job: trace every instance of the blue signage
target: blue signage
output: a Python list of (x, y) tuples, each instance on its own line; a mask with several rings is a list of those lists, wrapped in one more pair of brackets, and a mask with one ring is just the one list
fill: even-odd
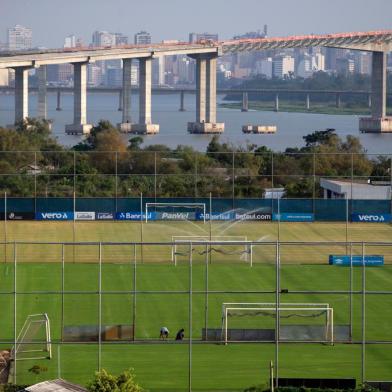
[(281, 213), (279, 214), (273, 214), (273, 219), (274, 221), (295, 222), (313, 222), (314, 220), (314, 214), (312, 213)]
[(36, 219), (39, 220), (73, 220), (74, 218), (74, 213), (72, 212), (37, 212), (36, 215)]
[[(350, 255), (330, 255), (329, 258), (329, 265), (350, 266), (351, 264)], [(365, 266), (380, 266), (384, 265), (384, 256), (380, 255), (364, 255), (364, 262)], [(351, 255), (352, 261), (352, 266), (363, 266), (363, 260), (361, 255)]]
[(392, 218), (392, 214), (362, 214), (354, 213), (356, 214), (352, 214), (352, 222), (356, 222), (375, 223), (386, 223), (391, 222)]
[[(126, 220), (135, 221), (146, 220), (146, 216), (145, 213), (141, 214), (140, 212), (117, 212), (116, 215), (116, 219), (119, 220)], [(147, 216), (147, 220), (155, 220), (155, 212), (149, 212)]]

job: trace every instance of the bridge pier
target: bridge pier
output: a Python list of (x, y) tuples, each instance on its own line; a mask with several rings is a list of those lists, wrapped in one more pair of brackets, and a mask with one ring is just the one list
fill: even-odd
[(14, 124), (16, 125), (19, 122), (26, 120), (28, 117), (28, 98), (29, 100), (28, 91), (28, 72), (31, 67), (14, 67), (15, 73), (15, 120)]
[(87, 124), (87, 89), (86, 91), (87, 83), (87, 62), (81, 63), (73, 63), (74, 73), (74, 119), (72, 124), (66, 125), (65, 130), (66, 133), (76, 135), (86, 134), (90, 133), (92, 126), (91, 124)]
[(46, 65), (42, 65), (37, 69), (38, 81), (38, 106), (37, 117), (40, 119), (47, 119), (47, 88), (46, 84), (47, 80), (47, 69)]
[(306, 97), (306, 110), (310, 110), (310, 94), (307, 94)]
[(185, 106), (184, 99), (185, 101), (185, 94), (184, 90), (181, 90), (180, 97), (180, 106), (179, 111), (182, 112), (186, 111)]
[[(139, 61), (139, 123), (132, 125), (132, 132), (140, 134), (154, 134), (159, 133), (159, 124), (153, 124), (151, 116), (151, 100), (152, 68), (152, 57), (146, 58), (140, 58)], [(125, 110), (125, 104), (124, 107), (123, 114)]]
[(216, 123), (216, 73), (217, 55), (197, 55), (193, 57), (196, 59), (196, 122), (188, 122), (187, 128), (189, 133), (206, 134), (218, 134), (224, 132), (224, 123)]
[(279, 94), (276, 94), (275, 97), (275, 104), (274, 111), (277, 112), (279, 111)]
[(57, 91), (57, 102), (56, 111), (60, 111), (62, 110), (61, 105), (61, 91), (59, 88)]
[(374, 51), (372, 54), (372, 72), (371, 85), (372, 89), (371, 104), (371, 117), (360, 118), (359, 123), (360, 132), (378, 133), (387, 132), (392, 132), (392, 117), (386, 117), (386, 100), (387, 76), (386, 65), (387, 63), (386, 52), (378, 52)]
[(131, 79), (132, 59), (123, 59), (123, 72), (122, 89), (119, 94), (119, 111), (122, 110), (122, 120), (118, 127), (121, 132), (127, 133), (132, 132), (131, 109)]
[(249, 109), (248, 102), (248, 94), (247, 92), (243, 92), (242, 97), (242, 105), (241, 112), (248, 112), (248, 107)]
[(123, 109), (123, 91), (122, 88), (119, 92), (118, 110), (118, 111), (122, 111)]
[(342, 94), (338, 93), (336, 95), (336, 105), (335, 103), (336, 108), (340, 108), (341, 106), (341, 95)]

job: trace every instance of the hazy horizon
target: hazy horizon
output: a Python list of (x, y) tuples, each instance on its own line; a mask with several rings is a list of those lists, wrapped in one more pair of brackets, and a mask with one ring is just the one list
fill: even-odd
[(326, 2), (322, 0), (245, 0), (241, 1), (227, 0), (200, 0), (193, 2), (182, 0), (146, 0), (142, 2), (131, 0), (115, 0), (111, 2), (98, 0), (72, 0), (65, 1), (55, 0), (1, 0), (0, 9), (0, 23), (4, 30), (0, 34), (0, 42), (6, 42), (6, 28), (19, 24), (33, 29), (33, 46), (62, 47), (65, 36), (72, 34), (83, 39), (84, 44), (90, 43), (93, 31), (100, 30), (122, 33), (129, 36), (132, 43), (134, 33), (144, 29), (151, 33), (153, 42), (158, 42), (164, 39), (172, 39), (187, 40), (189, 32), (205, 32), (218, 33), (220, 38), (230, 38), (234, 35), (251, 31), (262, 30), (267, 23), (269, 36), (279, 36), (303, 34), (379, 30), (392, 28), (390, 17), (392, 13), (392, 0), (330, 0)]

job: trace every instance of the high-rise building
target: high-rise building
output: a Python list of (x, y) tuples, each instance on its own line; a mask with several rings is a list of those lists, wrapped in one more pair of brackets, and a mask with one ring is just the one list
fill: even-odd
[(94, 64), (88, 64), (88, 85), (91, 86), (97, 86), (101, 85), (102, 81), (102, 74), (101, 67), (98, 66)]
[(294, 73), (295, 59), (291, 56), (286, 55), (284, 56), (280, 56), (274, 59), (273, 64), (273, 73), (274, 77), (280, 78), (284, 78), (289, 75), (293, 73)]
[(268, 59), (261, 60), (256, 62), (256, 73), (260, 75), (264, 75), (266, 78), (271, 79), (273, 74), (273, 65), (272, 58), (266, 58)]
[(218, 41), (218, 34), (205, 32), (206, 33), (190, 33), (189, 36), (189, 43), (195, 43), (199, 41), (204, 40)]
[(355, 68), (355, 72), (357, 73), (369, 75), (371, 74), (372, 61), (372, 57), (370, 53), (357, 51), (354, 56)]
[(347, 58), (338, 58), (336, 61), (336, 70), (338, 74), (341, 74), (346, 76), (350, 74), (354, 73), (355, 69), (355, 65), (354, 60)]
[(134, 35), (134, 43), (137, 45), (147, 45), (151, 44), (151, 34), (145, 31), (140, 31)]
[(114, 33), (115, 39), (115, 45), (127, 45), (128, 43), (128, 36), (125, 35), (121, 33)]
[(93, 33), (92, 40), (92, 45), (95, 47), (111, 47), (116, 45), (116, 39), (115, 34), (110, 33), (106, 31), (96, 31)]
[(76, 39), (75, 35), (70, 35), (66, 37), (65, 36), (64, 43), (64, 48), (75, 48), (76, 46)]
[(32, 30), (21, 25), (17, 25), (14, 27), (8, 29), (7, 34), (7, 42), (9, 50), (21, 50), (30, 49), (32, 46)]
[(106, 70), (106, 84), (111, 87), (121, 87), (122, 85), (122, 70), (121, 68), (113, 67), (108, 67)]

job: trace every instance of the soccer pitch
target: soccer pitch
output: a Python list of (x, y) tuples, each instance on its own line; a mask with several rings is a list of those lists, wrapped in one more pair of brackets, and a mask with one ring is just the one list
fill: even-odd
[[(64, 242), (133, 242), (170, 242), (173, 236), (246, 236), (248, 240), (258, 240), (263, 244), (253, 246), (253, 268), (237, 246), (231, 245), (228, 253), (214, 252), (206, 264), (203, 245), (195, 247), (191, 272), (185, 244), (181, 246), (176, 267), (171, 260), (172, 246), (160, 245), (102, 245), (101, 250), (101, 281), (99, 277), (99, 254), (97, 245), (67, 246), (43, 244), (17, 244), (17, 268), (15, 272), (13, 243), (0, 249), (0, 269), (1, 289), (0, 348), (10, 348), (14, 335), (14, 275), (17, 281), (16, 322), (18, 332), (28, 314), (47, 313), (52, 325), (53, 355), (52, 360), (16, 361), (17, 383), (24, 383), (59, 377), (85, 384), (99, 365), (116, 374), (128, 367), (133, 367), (141, 385), (152, 391), (188, 390), (189, 374), (189, 342), (174, 343), (173, 335), (182, 327), (187, 338), (192, 327), (192, 391), (223, 390), (240, 391), (251, 385), (266, 383), (269, 375), (269, 360), (275, 360), (275, 345), (271, 343), (230, 343), (226, 346), (215, 342), (202, 342), (201, 336), (207, 320), (208, 328), (221, 328), (221, 308), (223, 302), (274, 302), (276, 282), (276, 240), (285, 241), (390, 241), (392, 228), (385, 224), (289, 223), (232, 222), (195, 223), (189, 222), (119, 222), (31, 222), (7, 222), (0, 233), (7, 241)], [(327, 265), (329, 254), (346, 254), (346, 245), (323, 244), (319, 245), (281, 245), (280, 287), (289, 291), (280, 295), (280, 302), (327, 303), (334, 309), (336, 325), (347, 325), (350, 320), (350, 268)], [(392, 247), (374, 245), (366, 247), (366, 254), (383, 254), (386, 264), (366, 270), (366, 306), (365, 338), (379, 343), (365, 345), (365, 379), (370, 380), (390, 380), (392, 365), (392, 344), (381, 343), (392, 339), (392, 296), (381, 292), (390, 290), (392, 278)], [(353, 377), (361, 381), (361, 344), (279, 343), (279, 377)], [(103, 342), (101, 349), (95, 344), (60, 344), (62, 335), (61, 326), (98, 325), (100, 320), (103, 325), (130, 325), (135, 321), (135, 342), (123, 343)], [(353, 269), (352, 288), (357, 293), (352, 296), (352, 340), (359, 343), (362, 338), (362, 267)], [(257, 318), (237, 319), (232, 327), (251, 328), (257, 326)], [(167, 342), (158, 342), (160, 326), (168, 326), (171, 336)], [(37, 377), (27, 371), (36, 363), (49, 369)], [(362, 254), (362, 244), (356, 244), (351, 249), (354, 254)], [(263, 320), (263, 326), (273, 326), (274, 320)], [(208, 275), (208, 299), (206, 303), (206, 271)], [(192, 322), (189, 324), (189, 308), (192, 304)], [(137, 297), (133, 297), (136, 281)], [(105, 293), (99, 298), (99, 289)]]

